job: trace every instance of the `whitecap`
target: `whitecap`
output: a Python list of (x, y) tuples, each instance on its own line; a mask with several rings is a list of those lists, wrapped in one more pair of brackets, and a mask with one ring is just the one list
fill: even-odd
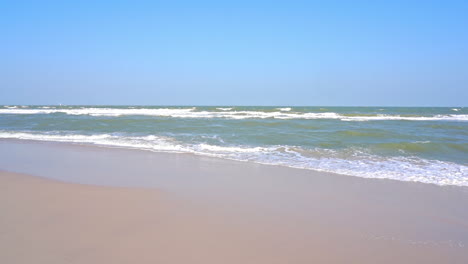
[(61, 113), (71, 115), (107, 116), (109, 117), (130, 116), (134, 115), (162, 117), (185, 118), (213, 118), (236, 119), (330, 119), (335, 119), (343, 121), (387, 121), (396, 120), (419, 121), (468, 121), (468, 115), (464, 114), (421, 116), (382, 115), (384, 114), (369, 116), (365, 115), (361, 116), (348, 116), (332, 112), (322, 112), (318, 113), (312, 112), (291, 112), (277, 111), (273, 112), (255, 111), (230, 111), (226, 110), (218, 111), (195, 111), (198, 109), (193, 108), (139, 108), (135, 109), (127, 108), (77, 108), (55, 109), (16, 109), (12, 108), (8, 109), (0, 109), (0, 114), (50, 114)]
[(287, 112), (292, 110), (292, 108), (288, 107), (286, 108), (275, 108), (278, 110), (282, 111)]

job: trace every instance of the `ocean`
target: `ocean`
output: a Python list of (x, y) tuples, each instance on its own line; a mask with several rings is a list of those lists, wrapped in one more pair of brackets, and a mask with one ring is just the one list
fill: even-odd
[(47, 105), (37, 106), (5, 105), (0, 107), (0, 139), (32, 140), (74, 143), (137, 149), (148, 151), (186, 153), (242, 161), (329, 172), (367, 178), (379, 178), (447, 185), (468, 186), (468, 108), (458, 107), (303, 107), (227, 106), (67, 106)]

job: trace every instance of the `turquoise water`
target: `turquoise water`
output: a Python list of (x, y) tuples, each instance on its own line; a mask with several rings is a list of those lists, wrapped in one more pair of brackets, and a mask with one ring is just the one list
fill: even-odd
[(361, 107), (240, 107), (223, 106), (197, 107), (182, 106), (178, 107), (136, 106), (21, 106), (0, 106), (0, 138), (69, 142), (141, 149), (162, 152), (183, 152), (253, 162), (332, 172), (353, 176), (423, 182), (444, 185), (457, 185), (468, 186), (468, 108), (457, 107), (443, 108)]

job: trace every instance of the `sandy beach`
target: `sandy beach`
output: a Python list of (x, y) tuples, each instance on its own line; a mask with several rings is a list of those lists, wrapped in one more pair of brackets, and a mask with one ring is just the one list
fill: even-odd
[[(468, 259), (468, 189), (461, 187), (446, 187), (417, 183), (408, 183), (386, 180), (374, 180), (269, 166), (196, 157), (192, 155), (145, 153), (147, 152), (56, 144), (4, 142), (2, 146), (16, 152), (17, 164), (36, 169), (36, 176), (7, 172), (0, 172), (0, 263), (7, 263), (428, 263), (466, 263)], [(92, 161), (99, 162), (102, 166), (109, 165), (97, 156), (114, 162), (114, 168), (100, 177), (112, 177), (112, 173), (122, 168), (143, 167), (133, 161), (132, 157), (142, 160), (142, 154), (160, 169), (150, 172), (156, 178), (179, 178), (171, 182), (155, 181), (151, 187), (111, 186), (124, 184), (110, 181), (108, 186), (99, 181), (89, 185), (91, 177), (74, 178), (58, 177), (65, 169), (71, 176), (92, 171)], [(189, 172), (201, 176), (196, 180), (201, 184), (192, 188), (174, 188), (179, 180), (187, 180)], [(38, 158), (47, 169), (52, 179), (44, 178), (46, 170), (31, 165), (27, 159), (36, 155), (35, 150), (49, 153)], [(64, 166), (71, 154), (75, 160), (75, 167)], [(220, 180), (208, 184), (216, 174)], [(54, 151), (61, 154), (60, 162), (54, 155)], [(120, 162), (119, 158), (127, 158), (127, 164)], [(28, 147), (29, 154), (19, 150)]]

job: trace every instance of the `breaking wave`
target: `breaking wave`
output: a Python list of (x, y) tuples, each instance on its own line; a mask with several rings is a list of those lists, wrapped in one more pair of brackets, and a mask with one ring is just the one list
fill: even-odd
[(114, 117), (123, 116), (149, 116), (179, 118), (206, 118), (243, 119), (332, 119), (344, 121), (383, 121), (387, 120), (414, 121), (468, 121), (468, 114), (455, 114), (419, 116), (392, 115), (378, 114), (370, 115), (348, 114), (341, 114), (333, 112), (322, 112), (318, 113), (312, 112), (295, 112), (290, 108), (280, 108), (275, 111), (236, 111), (231, 108), (215, 108), (220, 111), (197, 110), (195, 107), (189, 108), (88, 108), (84, 107), (78, 108), (48, 108), (44, 107), (31, 109), (32, 108), (24, 109), (9, 107), (0, 109), (0, 114), (20, 115), (53, 114), (81, 115)]

